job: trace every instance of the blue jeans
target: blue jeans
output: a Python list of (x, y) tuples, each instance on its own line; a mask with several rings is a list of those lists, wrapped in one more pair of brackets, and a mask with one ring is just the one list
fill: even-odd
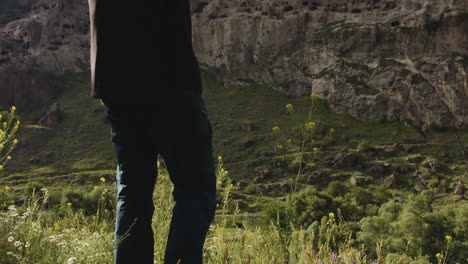
[(115, 235), (115, 242), (119, 241), (114, 252), (114, 264), (145, 264), (153, 263), (154, 247), (153, 231), (151, 225), (154, 208), (152, 197), (158, 173), (156, 163), (159, 154), (163, 157), (174, 187), (173, 196), (175, 200), (165, 255), (165, 264), (181, 263), (186, 264), (201, 264), (204, 241), (216, 208), (216, 180), (212, 150), (212, 132), (205, 105), (201, 95), (185, 95), (175, 98), (156, 101), (153, 105), (126, 106), (103, 100), (106, 106), (107, 119), (111, 122), (111, 136), (118, 162), (117, 171), (117, 205)]

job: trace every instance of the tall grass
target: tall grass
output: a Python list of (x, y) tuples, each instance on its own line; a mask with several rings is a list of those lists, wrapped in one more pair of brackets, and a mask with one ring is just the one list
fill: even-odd
[[(337, 240), (337, 234), (349, 229), (334, 213), (324, 217), (320, 223), (307, 229), (290, 226), (286, 235), (279, 225), (274, 223), (263, 226), (253, 225), (239, 217), (237, 208), (230, 210), (231, 203), (230, 194), (232, 185), (227, 172), (223, 167), (221, 158), (219, 158), (218, 175), (218, 191), (223, 200), (217, 211), (217, 215), (211, 226), (206, 242), (204, 252), (205, 263), (256, 263), (292, 263), (296, 264), (309, 263), (363, 263), (430, 263), (422, 258), (416, 261), (411, 259), (411, 262), (385, 262), (383, 255), (373, 260), (363, 247), (356, 247), (351, 244), (352, 231), (344, 232), (350, 237)], [(112, 263), (114, 245), (113, 236), (115, 211), (107, 209), (105, 197), (106, 193), (102, 194), (103, 199), (99, 199), (96, 212), (88, 217), (81, 211), (74, 210), (72, 204), (68, 204), (61, 214), (50, 214), (47, 204), (50, 193), (46, 188), (32, 193), (27, 203), (20, 207), (11, 204), (6, 211), (0, 214), (0, 262), (5, 264), (14, 263)], [(167, 172), (160, 166), (160, 174), (154, 195), (154, 202), (156, 209), (153, 219), (153, 226), (155, 237), (155, 263), (163, 263), (163, 259), (173, 203), (172, 196), (172, 187)]]

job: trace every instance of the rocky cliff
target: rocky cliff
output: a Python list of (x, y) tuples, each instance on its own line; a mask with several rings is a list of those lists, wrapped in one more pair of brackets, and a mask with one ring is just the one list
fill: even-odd
[[(314, 92), (327, 101), (332, 109), (338, 112), (347, 112), (359, 118), (382, 120), (397, 119), (408, 119), (421, 126), (432, 124), (456, 126), (467, 126), (468, 119), (468, 0), (234, 0), (191, 0), (193, 12), (194, 48), (201, 64), (208, 69), (216, 71), (220, 79), (227, 84), (255, 81), (296, 96)], [(60, 89), (60, 85), (48, 78), (49, 73), (62, 73), (66, 71), (82, 71), (88, 60), (88, 13), (86, 0), (35, 0), (32, 5), (30, 13), (22, 19), (12, 21), (0, 27), (0, 104), (39, 104)], [(4, 2), (28, 2), (25, 0), (0, 0)]]
[[(34, 1), (14, 0), (4, 1), (4, 7), (13, 7), (24, 2), (29, 4), (29, 10), (23, 18), (9, 22), (0, 27), (0, 105), (17, 105), (19, 109), (29, 109), (36, 106), (42, 106), (50, 102), (50, 98), (60, 92), (64, 84), (57, 79), (55, 75), (69, 71), (84, 71), (88, 64), (89, 58), (89, 20), (86, 0), (38, 0)], [(0, 13), (5, 13), (9, 10), (1, 9)]]
[(462, 0), (289, 0), (231, 0), (193, 1), (194, 46), (199, 60), (207, 67), (218, 69), (219, 75), (227, 83), (240, 83), (251, 80), (270, 85), (279, 90), (295, 95), (314, 92), (328, 101), (331, 108), (339, 112), (347, 112), (356, 117), (380, 120), (397, 119), (408, 119), (419, 125), (425, 126), (429, 124), (464, 126), (468, 125), (468, 0)]

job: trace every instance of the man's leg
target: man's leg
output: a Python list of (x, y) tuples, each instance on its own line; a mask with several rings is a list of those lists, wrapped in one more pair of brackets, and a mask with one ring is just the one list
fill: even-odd
[(165, 264), (175, 264), (179, 260), (184, 264), (201, 264), (203, 247), (205, 238), (216, 209), (216, 180), (212, 150), (212, 133), (205, 106), (201, 96), (189, 96), (178, 100), (171, 105), (174, 110), (165, 122), (167, 126), (167, 133), (164, 139), (165, 143), (161, 153), (165, 161), (171, 180), (174, 184), (174, 190), (173, 195), (176, 203), (173, 209), (173, 213), (165, 255)]
[(116, 264), (126, 264), (135, 263), (148, 264), (153, 263), (154, 253), (154, 244), (153, 231), (151, 227), (152, 216), (154, 211), (152, 196), (157, 175), (156, 158), (155, 152), (151, 146), (147, 131), (146, 123), (137, 118), (142, 115), (132, 114), (130, 109), (111, 108), (107, 110), (107, 115), (112, 127), (111, 132), (112, 140), (118, 160), (117, 173), (117, 205), (115, 234), (116, 248), (114, 254)]

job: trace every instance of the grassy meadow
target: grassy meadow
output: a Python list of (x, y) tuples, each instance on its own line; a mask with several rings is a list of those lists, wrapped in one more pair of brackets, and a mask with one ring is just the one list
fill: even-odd
[[(432, 126), (423, 132), (408, 121), (368, 121), (356, 119), (346, 114), (332, 112), (325, 102), (313, 95), (294, 99), (256, 83), (245, 86), (224, 86), (219, 84), (211, 74), (203, 74), (204, 95), (213, 129), (214, 152), (218, 163), (218, 210), (206, 241), (204, 253), (206, 263), (298, 264), (307, 263), (385, 264), (428, 263), (468, 263), (468, 204), (465, 184), (468, 180), (468, 163), (467, 158), (468, 130)], [(90, 98), (85, 74), (63, 76), (78, 84), (68, 87), (54, 102), (60, 103), (64, 110), (62, 123), (49, 127), (37, 125), (41, 110), (28, 113), (16, 112), (21, 123), (16, 134), (18, 141), (13, 151), (5, 156), (0, 172), (0, 263), (112, 263), (115, 198), (115, 158), (110, 139), (110, 127), (105, 118), (103, 106), (96, 100)], [(153, 220), (155, 235), (155, 263), (162, 263), (172, 206), (171, 185), (162, 160), (154, 162), (161, 170), (154, 196), (156, 210)], [(8, 110), (2, 113), (2, 119), (7, 117)]]

